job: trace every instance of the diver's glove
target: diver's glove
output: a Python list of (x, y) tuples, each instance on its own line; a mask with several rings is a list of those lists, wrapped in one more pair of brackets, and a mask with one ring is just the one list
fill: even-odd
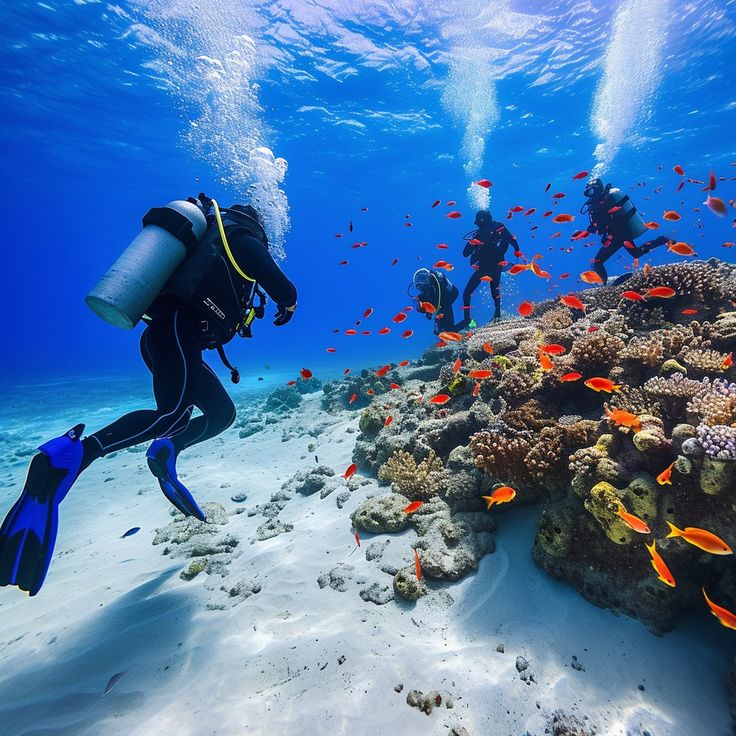
[(293, 306), (287, 307), (279, 305), (273, 324), (276, 326), (282, 326), (289, 322), (293, 315), (297, 305), (295, 303)]

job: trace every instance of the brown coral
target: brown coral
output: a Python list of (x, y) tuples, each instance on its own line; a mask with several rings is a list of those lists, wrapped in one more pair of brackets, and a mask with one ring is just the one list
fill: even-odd
[(591, 375), (603, 375), (614, 363), (619, 355), (625, 349), (625, 343), (621, 339), (601, 330), (586, 334), (576, 340), (570, 353), (570, 361), (580, 373)]
[(437, 494), (442, 477), (443, 463), (431, 449), (426, 458), (418, 463), (410, 453), (403, 450), (397, 450), (379, 469), (378, 476), (380, 480), (391, 483), (394, 491), (414, 500), (427, 500)]

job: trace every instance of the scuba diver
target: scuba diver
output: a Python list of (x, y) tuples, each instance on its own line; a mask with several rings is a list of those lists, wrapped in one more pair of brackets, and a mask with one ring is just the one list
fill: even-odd
[(476, 214), (474, 222), (477, 228), (465, 237), (468, 241), (463, 250), (463, 257), (470, 257), (470, 264), (473, 271), (463, 292), (463, 320), (457, 325), (458, 329), (476, 325), (471, 316), (470, 307), (472, 295), (484, 276), (490, 279), (489, 285), (495, 308), (493, 320), (498, 321), (501, 316), (500, 278), (504, 267), (505, 254), (509, 246), (516, 246), (515, 238), (503, 224), (493, 220), (489, 210), (479, 210)]
[[(117, 326), (132, 328), (141, 318), (147, 325), (140, 338), (140, 353), (152, 376), (156, 408), (134, 411), (82, 439), (83, 423), (39, 447), (30, 464), (23, 490), (0, 528), (0, 585), (14, 585), (34, 596), (41, 589), (52, 557), (58, 525), (58, 507), (81, 472), (99, 457), (151, 440), (146, 456), (148, 465), (166, 498), (183, 514), (205, 521), (205, 516), (192, 495), (177, 477), (176, 461), (180, 451), (218, 435), (233, 423), (236, 413), (234, 402), (201, 354), (205, 348), (217, 350), (236, 384), (240, 377), (228, 362), (222, 346), (236, 334), (250, 338), (252, 319), (264, 317), (265, 297), (261, 287), (278, 306), (273, 324), (280, 327), (292, 320), (298, 293), (270, 255), (268, 240), (258, 211), (250, 205), (236, 205), (220, 211), (217, 202), (200, 193), (197, 199), (177, 200), (161, 208), (152, 208), (143, 219), (144, 228), (86, 298), (87, 304), (102, 318)], [(192, 420), (194, 406), (202, 413)]]
[[(609, 183), (604, 186), (600, 178), (594, 178), (589, 181), (584, 192), (587, 199), (580, 209), (581, 214), (588, 214), (590, 223), (587, 231), (601, 235), (602, 246), (593, 260), (593, 270), (602, 278), (604, 286), (607, 282), (608, 276), (604, 263), (624, 246), (633, 258), (639, 258), (648, 253), (653, 249), (668, 242), (668, 238), (660, 236), (639, 246), (634, 245), (634, 239), (647, 232), (647, 228), (631, 199), (619, 189), (614, 187)], [(617, 284), (627, 279), (631, 273), (617, 279)]]
[[(427, 319), (434, 319), (434, 334), (438, 334), (443, 331), (451, 331), (455, 329), (453, 305), (458, 296), (459, 292), (457, 288), (443, 272), (436, 269), (421, 268), (415, 272), (408, 290), (408, 295), (419, 303), (417, 311), (426, 315)], [(430, 305), (433, 309), (426, 307)]]

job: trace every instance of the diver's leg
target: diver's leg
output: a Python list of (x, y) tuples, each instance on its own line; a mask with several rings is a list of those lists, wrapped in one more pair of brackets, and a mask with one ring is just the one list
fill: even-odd
[(648, 253), (655, 248), (667, 243), (669, 239), (665, 236), (660, 236), (650, 241), (648, 241), (639, 246), (635, 246), (628, 249), (633, 258), (639, 258)]
[(236, 407), (226, 390), (213, 370), (203, 361), (200, 367), (200, 377), (194, 399), (195, 405), (203, 414), (191, 420), (183, 430), (170, 436), (177, 454), (186, 448), (216, 436), (232, 425), (236, 417)]
[(488, 274), (492, 280), (489, 285), (494, 305), (494, 311), (493, 320), (496, 321), (501, 319), (501, 297), (500, 284), (501, 272), (500, 269), (492, 271)]
[(593, 269), (601, 278), (604, 285), (607, 283), (608, 277), (607, 271), (604, 264), (610, 258), (614, 251), (610, 246), (603, 246), (596, 255), (593, 261)]
[(478, 270), (474, 270), (467, 282), (463, 292), (463, 315), (458, 325), (459, 328), (463, 328), (468, 326), (472, 319), (471, 314), (471, 307), (470, 309), (472, 295), (480, 283), (481, 274)]

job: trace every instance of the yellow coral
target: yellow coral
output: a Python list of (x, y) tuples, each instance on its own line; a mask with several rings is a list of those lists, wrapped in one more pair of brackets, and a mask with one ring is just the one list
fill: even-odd
[(442, 462), (436, 455), (434, 451), (430, 450), (428, 456), (418, 464), (410, 453), (403, 450), (397, 450), (392, 455), (380, 468), (378, 474), (379, 479), (391, 483), (393, 490), (413, 500), (427, 500), (437, 494), (444, 467)]

